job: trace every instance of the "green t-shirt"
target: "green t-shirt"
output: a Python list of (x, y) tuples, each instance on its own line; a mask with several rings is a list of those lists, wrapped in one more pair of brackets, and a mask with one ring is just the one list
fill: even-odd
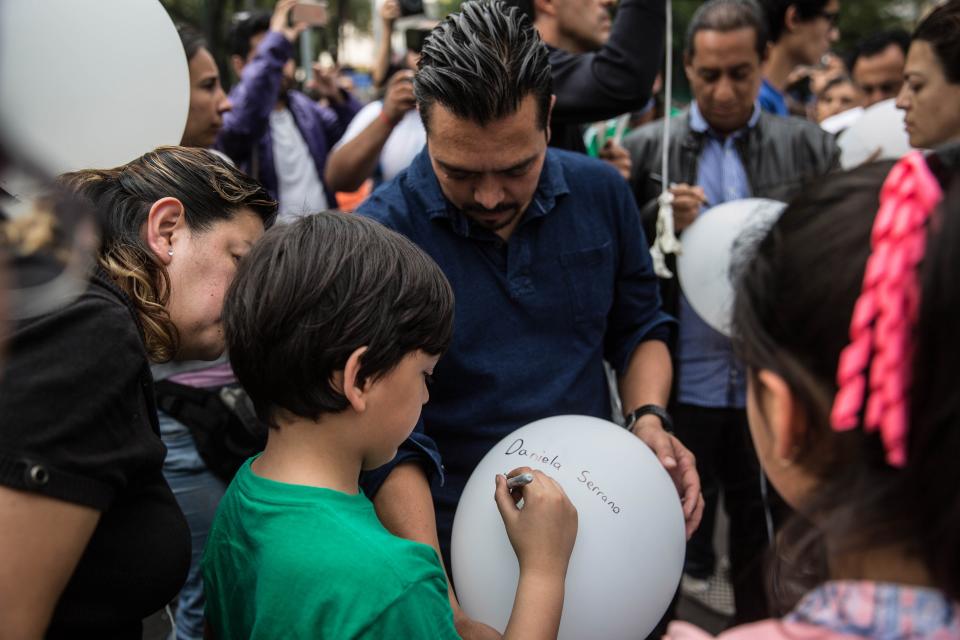
[(371, 502), (362, 494), (350, 495), (327, 489), (281, 483), (256, 476), (248, 459), (234, 478), (221, 502), (208, 537), (202, 563), (207, 617), (217, 638), (328, 638), (332, 639), (371, 638), (458, 638), (449, 604), (445, 577), (435, 551), (429, 546), (401, 539), (389, 533), (379, 522)]

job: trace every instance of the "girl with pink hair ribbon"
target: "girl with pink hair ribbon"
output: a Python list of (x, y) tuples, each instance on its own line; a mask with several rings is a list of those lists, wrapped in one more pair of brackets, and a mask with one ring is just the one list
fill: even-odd
[[(754, 444), (767, 476), (798, 515), (779, 535), (770, 579), (772, 599), (789, 613), (784, 617), (735, 628), (719, 636), (726, 640), (761, 638), (848, 638), (938, 640), (960, 637), (960, 404), (955, 382), (960, 353), (960, 290), (952, 282), (960, 267), (960, 181), (946, 176), (942, 188), (922, 155), (914, 152), (893, 166), (886, 162), (823, 178), (793, 202), (760, 242), (749, 261), (740, 267), (733, 325), (740, 354), (749, 367), (748, 414)], [(711, 636), (685, 623), (673, 623), (666, 636), (672, 640), (702, 640)]]

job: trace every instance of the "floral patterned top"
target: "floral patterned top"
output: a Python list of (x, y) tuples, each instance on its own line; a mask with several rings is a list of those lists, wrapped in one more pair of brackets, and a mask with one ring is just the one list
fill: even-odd
[[(755, 638), (828, 639), (913, 640), (949, 640), (960, 639), (960, 604), (949, 600), (938, 590), (895, 584), (864, 581), (831, 581), (807, 594), (790, 614), (782, 620), (769, 620), (732, 629), (718, 636), (722, 640), (751, 640)], [(672, 623), (666, 637), (670, 640), (705, 640), (712, 637), (687, 623)]]
[(835, 581), (826, 584), (806, 595), (792, 613), (786, 618), (787, 622), (806, 624), (826, 628), (838, 633), (873, 639), (914, 639), (935, 640), (960, 638), (960, 605), (947, 599), (944, 594), (936, 590), (888, 583)]

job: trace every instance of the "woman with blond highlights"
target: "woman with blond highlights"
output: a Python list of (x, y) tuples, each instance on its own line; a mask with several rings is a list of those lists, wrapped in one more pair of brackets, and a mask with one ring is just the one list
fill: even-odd
[(182, 585), (189, 561), (190, 541), (186, 523), (161, 472), (165, 451), (158, 434), (150, 364), (175, 358), (217, 358), (225, 347), (220, 317), (223, 296), (238, 264), (275, 214), (276, 206), (260, 185), (205, 150), (172, 147), (157, 149), (120, 168), (69, 174), (61, 181), (95, 208), (102, 239), (87, 291), (64, 307), (16, 323), (9, 337), (8, 359), (0, 383), (0, 567), (0, 635), (19, 638), (58, 637), (141, 637), (141, 619), (169, 603)]

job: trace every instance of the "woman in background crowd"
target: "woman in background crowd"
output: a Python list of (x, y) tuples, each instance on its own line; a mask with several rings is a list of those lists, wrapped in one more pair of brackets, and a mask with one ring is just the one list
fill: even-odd
[(816, 106), (816, 122), (821, 125), (826, 119), (862, 105), (862, 95), (850, 77), (845, 75), (839, 75), (829, 80), (817, 97)]
[(184, 48), (188, 63), (190, 86), (190, 103), (187, 122), (181, 141), (181, 146), (207, 148), (213, 145), (216, 136), (223, 124), (223, 114), (233, 108), (222, 87), (218, 68), (203, 36), (191, 27), (186, 25), (179, 25), (178, 30)]
[(960, 34), (960, 0), (950, 0), (934, 10), (921, 22), (913, 33), (904, 71), (905, 81), (897, 100), (897, 106), (905, 111), (905, 124), (912, 147), (930, 149), (949, 142), (960, 141)]

